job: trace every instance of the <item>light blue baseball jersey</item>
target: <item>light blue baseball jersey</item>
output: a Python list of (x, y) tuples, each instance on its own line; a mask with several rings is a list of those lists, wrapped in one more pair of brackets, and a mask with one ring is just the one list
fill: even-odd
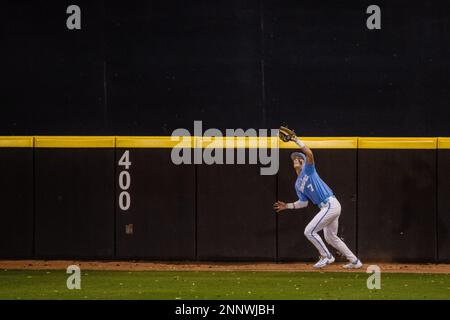
[(299, 200), (304, 201), (310, 200), (316, 205), (317, 205), (326, 200), (328, 197), (333, 196), (333, 192), (323, 180), (321, 179), (316, 170), (314, 164), (305, 163), (303, 168), (295, 183), (295, 189), (298, 196)]

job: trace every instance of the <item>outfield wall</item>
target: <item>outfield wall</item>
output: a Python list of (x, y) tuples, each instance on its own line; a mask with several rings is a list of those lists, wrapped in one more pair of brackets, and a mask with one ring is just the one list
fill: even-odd
[[(447, 0), (419, 1), (399, 0), (393, 1), (379, 0), (375, 2), (381, 9), (382, 30), (368, 30), (366, 23), (370, 15), (366, 12), (372, 1), (225, 0), (205, 1), (150, 0), (118, 1), (96, 0), (58, 1), (0, 1), (2, 40), (2, 78), (0, 135), (138, 135), (150, 136), (169, 135), (177, 128), (191, 128), (193, 120), (202, 120), (208, 128), (260, 128), (277, 127), (286, 121), (291, 127), (300, 129), (303, 136), (449, 136), (450, 100), (450, 43), (446, 30), (450, 29)], [(68, 5), (77, 4), (81, 11), (81, 30), (68, 30), (66, 25)]]
[[(260, 164), (219, 165), (195, 164), (174, 165), (171, 160), (172, 142), (169, 137), (0, 137), (0, 164), (3, 174), (0, 184), (0, 198), (3, 205), (0, 215), (3, 230), (0, 234), (0, 258), (83, 259), (126, 259), (224, 261), (312, 261), (318, 255), (303, 234), (304, 227), (318, 210), (312, 204), (306, 209), (275, 214), (271, 206), (277, 199), (289, 202), (297, 200), (294, 189), (295, 176), (291, 167), (289, 155), (296, 148), (293, 143), (280, 143), (280, 167), (277, 175), (267, 176), (260, 175)], [(342, 206), (339, 234), (364, 261), (450, 261), (450, 183), (450, 138), (304, 138), (314, 151), (318, 172), (334, 191)], [(258, 145), (248, 140), (239, 150), (246, 152), (246, 161)], [(183, 145), (192, 151), (199, 150), (198, 138), (191, 138)], [(239, 149), (232, 148), (236, 157)]]

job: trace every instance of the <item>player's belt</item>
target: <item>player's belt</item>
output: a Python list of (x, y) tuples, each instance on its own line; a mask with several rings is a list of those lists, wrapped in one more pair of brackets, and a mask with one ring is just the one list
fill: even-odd
[(330, 199), (335, 198), (334, 194), (333, 196), (331, 196), (327, 198), (322, 202), (318, 204), (318, 207), (321, 209), (325, 206), (327, 205), (330, 200)]

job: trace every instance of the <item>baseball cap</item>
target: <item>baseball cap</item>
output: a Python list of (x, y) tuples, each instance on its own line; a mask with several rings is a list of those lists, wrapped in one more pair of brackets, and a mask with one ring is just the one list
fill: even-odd
[(304, 159), (302, 160), (306, 161), (306, 157), (303, 153), (299, 152), (293, 152), (292, 154), (291, 152), (290, 158), (291, 156), (291, 160), (293, 160), (298, 157), (299, 158)]

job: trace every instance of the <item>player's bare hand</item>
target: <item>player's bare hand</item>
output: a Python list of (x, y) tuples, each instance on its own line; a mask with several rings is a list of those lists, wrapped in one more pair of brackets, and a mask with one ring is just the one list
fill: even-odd
[(286, 203), (280, 201), (276, 201), (278, 202), (274, 203), (273, 207), (276, 212), (280, 212), (286, 209), (287, 209), (287, 207)]

